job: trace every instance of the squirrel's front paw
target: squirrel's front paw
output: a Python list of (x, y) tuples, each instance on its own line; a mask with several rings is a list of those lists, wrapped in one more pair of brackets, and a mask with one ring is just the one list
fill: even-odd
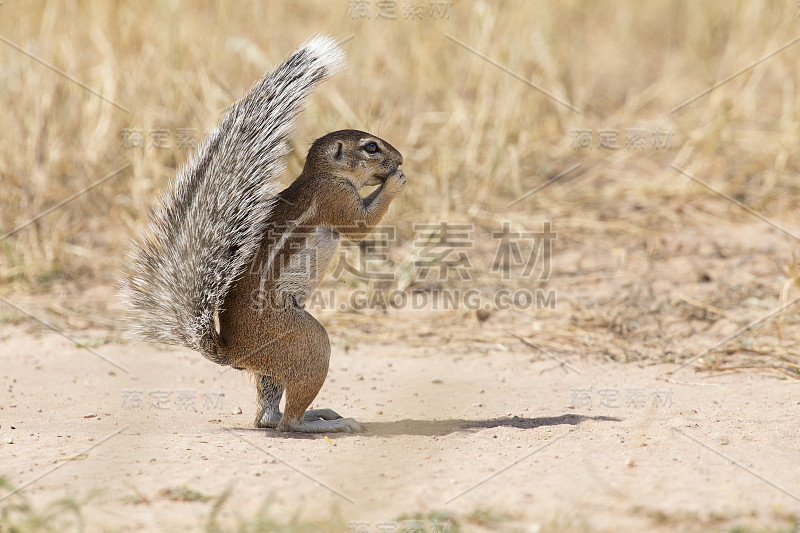
[(406, 186), (406, 177), (401, 169), (397, 169), (392, 175), (387, 178), (384, 184), (384, 190), (393, 196), (402, 193)]

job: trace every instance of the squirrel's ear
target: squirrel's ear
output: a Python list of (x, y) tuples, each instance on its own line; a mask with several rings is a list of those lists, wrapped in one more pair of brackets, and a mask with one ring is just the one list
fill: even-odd
[(336, 152), (334, 156), (335, 160), (339, 161), (342, 159), (343, 155), (343, 144), (340, 142), (338, 142)]

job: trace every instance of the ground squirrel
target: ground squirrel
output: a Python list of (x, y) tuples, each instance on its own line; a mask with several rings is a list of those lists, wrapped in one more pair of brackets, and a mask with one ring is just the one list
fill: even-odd
[[(318, 284), (342, 237), (360, 241), (382, 219), (390, 204), (406, 187), (402, 155), (386, 141), (359, 130), (345, 130), (329, 133), (312, 143), (301, 175), (281, 193), (274, 193), (294, 121), (306, 96), (343, 64), (343, 53), (331, 38), (317, 36), (295, 51), (286, 61), (254, 84), (248, 93), (234, 104), (185, 165), (152, 216), (149, 232), (133, 242), (120, 284), (122, 298), (131, 311), (129, 325), (135, 339), (189, 346), (216, 363), (254, 372), (258, 394), (257, 426), (304, 432), (360, 431), (362, 425), (329, 409), (307, 410), (327, 376), (330, 346), (326, 330), (304, 308), (305, 300)], [(363, 199), (358, 190), (371, 184), (379, 187)], [(286, 390), (285, 413), (281, 414), (278, 403)]]

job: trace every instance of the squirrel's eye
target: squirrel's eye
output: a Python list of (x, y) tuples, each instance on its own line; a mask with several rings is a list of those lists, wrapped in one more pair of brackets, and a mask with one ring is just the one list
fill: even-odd
[(370, 154), (373, 154), (378, 152), (379, 150), (377, 144), (374, 142), (370, 142), (363, 146), (364, 151), (365, 151)]

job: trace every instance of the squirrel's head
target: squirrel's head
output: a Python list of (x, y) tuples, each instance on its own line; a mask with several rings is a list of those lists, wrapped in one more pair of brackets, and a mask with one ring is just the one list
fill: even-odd
[(340, 130), (328, 134), (315, 141), (310, 148), (305, 164), (306, 168), (313, 168), (314, 172), (348, 180), (357, 190), (365, 186), (381, 184), (403, 164), (403, 156), (389, 143), (371, 134), (356, 130)]

